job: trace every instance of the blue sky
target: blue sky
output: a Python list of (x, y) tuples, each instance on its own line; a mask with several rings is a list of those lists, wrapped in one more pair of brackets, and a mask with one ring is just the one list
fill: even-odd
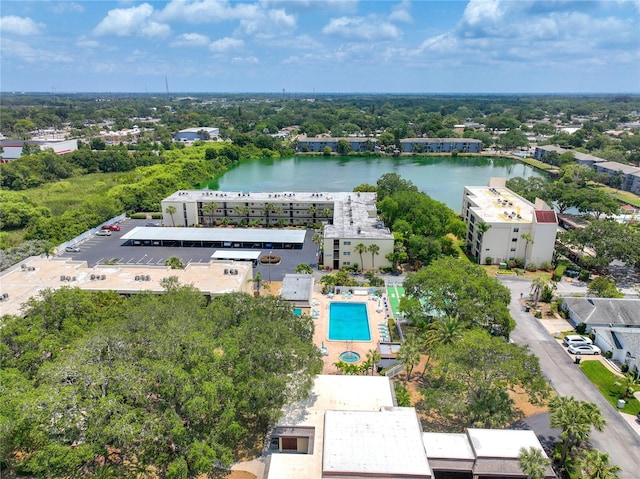
[(0, 7), (0, 90), (5, 91), (83, 92), (163, 92), (167, 77), (171, 92), (312, 92), (437, 93), (521, 92), (538, 93), (640, 92), (640, 0), (569, 1), (501, 0), (440, 1), (270, 0), (248, 1), (207, 0), (135, 1), (55, 1), (3, 0)]

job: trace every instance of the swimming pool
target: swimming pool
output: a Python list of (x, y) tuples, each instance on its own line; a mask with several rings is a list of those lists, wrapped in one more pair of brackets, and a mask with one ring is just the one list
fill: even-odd
[(371, 336), (366, 303), (353, 303), (331, 302), (329, 312), (329, 327), (328, 340), (357, 341), (371, 341)]

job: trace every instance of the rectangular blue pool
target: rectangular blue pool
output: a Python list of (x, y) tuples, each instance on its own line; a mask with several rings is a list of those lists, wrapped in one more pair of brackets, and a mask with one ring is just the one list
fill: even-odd
[(353, 303), (331, 302), (329, 312), (329, 325), (328, 340), (355, 341), (371, 341), (371, 336), (366, 303)]

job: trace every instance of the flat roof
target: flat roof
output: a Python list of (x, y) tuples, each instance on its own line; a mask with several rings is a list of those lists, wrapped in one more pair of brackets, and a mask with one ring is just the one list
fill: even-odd
[(475, 429), (470, 428), (466, 431), (477, 458), (519, 458), (520, 448), (528, 449), (532, 447), (544, 451), (534, 431), (526, 430)]
[(534, 205), (505, 187), (477, 186), (465, 186), (465, 192), (470, 194), (465, 196), (465, 200), (473, 202), (471, 208), (476, 214), (479, 217), (487, 223), (507, 223), (522, 224), (531, 223), (533, 219), (534, 209)]
[(298, 229), (244, 228), (200, 228), (178, 227), (136, 227), (122, 236), (122, 240), (128, 240), (175, 241), (236, 242), (279, 243), (303, 244), (307, 231)]
[(299, 301), (310, 300), (313, 292), (312, 288), (313, 284), (313, 276), (310, 274), (286, 274), (283, 279), (280, 295), (286, 300), (291, 301)]
[(216, 260), (230, 260), (228, 259), (237, 260), (256, 260), (260, 257), (261, 253), (260, 251), (252, 250), (217, 250), (211, 255), (211, 259)]
[(471, 446), (467, 434), (463, 433), (449, 433), (423, 432), (422, 437), (423, 443), (428, 457), (436, 459), (447, 459), (470, 460), (475, 460), (475, 455)]
[[(70, 259), (49, 259), (37, 257), (23, 261), (24, 269), (20, 267), (13, 267), (1, 273), (2, 293), (9, 293), (9, 298), (0, 303), (0, 314), (20, 315), (23, 304), (32, 297), (37, 296), (42, 289), (58, 289), (64, 287), (76, 287), (87, 290), (100, 291), (112, 290), (121, 294), (133, 294), (145, 291), (157, 293), (163, 292), (162, 279), (171, 276), (176, 276), (181, 284), (193, 285), (203, 293), (214, 296), (226, 293), (242, 291), (250, 293), (252, 286), (248, 281), (253, 275), (253, 265), (249, 262), (230, 262), (192, 263), (187, 265), (185, 269), (171, 269), (165, 266), (133, 265), (120, 264), (116, 265), (100, 265), (90, 268), (85, 261), (77, 261)], [(224, 269), (231, 268), (239, 270), (237, 275), (224, 274)]]
[(414, 478), (431, 478), (431, 471), (421, 439), (421, 430), (418, 418), (414, 408), (395, 408), (384, 408), (380, 411), (326, 411), (324, 425), (323, 474), (350, 475), (370, 475), (378, 477), (391, 477), (408, 476)]

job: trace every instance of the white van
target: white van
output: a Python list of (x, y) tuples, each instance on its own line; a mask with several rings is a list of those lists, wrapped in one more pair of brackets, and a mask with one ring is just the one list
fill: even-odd
[(568, 335), (563, 338), (563, 342), (565, 346), (576, 345), (583, 345), (587, 344), (590, 345), (592, 344), (592, 340), (590, 338), (579, 335)]

